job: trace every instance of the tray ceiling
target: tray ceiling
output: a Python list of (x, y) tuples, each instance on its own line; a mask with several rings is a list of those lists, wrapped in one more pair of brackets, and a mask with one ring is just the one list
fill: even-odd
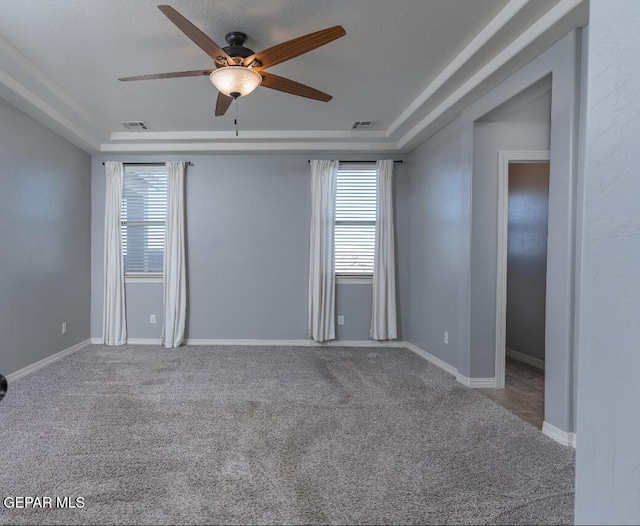
[[(229, 31), (243, 31), (250, 37), (246, 45), (256, 51), (326, 27), (342, 24), (347, 36), (268, 70), (332, 94), (334, 99), (326, 104), (262, 88), (238, 101), (240, 136), (235, 138), (233, 105), (224, 117), (213, 117), (217, 92), (206, 77), (121, 83), (119, 77), (149, 73), (212, 68), (212, 60), (186, 37), (158, 9), (156, 0), (1, 0), (0, 5), (0, 95), (88, 151), (217, 151), (296, 150), (407, 151), (457, 112), (456, 105), (486, 89), (517, 68), (572, 28), (586, 23), (586, 8), (580, 0), (299, 0), (175, 0), (168, 3), (223, 46)], [(150, 132), (126, 132), (120, 122), (142, 120), (150, 126)], [(375, 130), (348, 130), (354, 121), (376, 121)]]

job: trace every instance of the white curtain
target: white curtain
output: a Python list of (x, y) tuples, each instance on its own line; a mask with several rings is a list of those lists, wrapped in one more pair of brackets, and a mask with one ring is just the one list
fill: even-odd
[(167, 174), (167, 209), (164, 258), (164, 318), (163, 343), (166, 348), (174, 348), (180, 346), (184, 340), (186, 316), (186, 277), (185, 254), (184, 184), (185, 162), (166, 162)]
[(104, 298), (103, 339), (105, 344), (115, 346), (125, 344), (127, 339), (126, 328), (125, 296), (121, 233), (121, 208), (124, 168), (123, 163), (109, 161), (105, 163), (106, 173), (104, 248)]
[(334, 253), (335, 207), (338, 161), (311, 160), (311, 194), (312, 198), (310, 244), (309, 299), (309, 336), (319, 342), (335, 339), (335, 280)]
[(370, 337), (375, 340), (389, 340), (397, 338), (396, 302), (394, 225), (393, 218), (392, 179), (394, 162), (390, 160), (377, 161), (377, 202), (374, 263), (372, 297), (372, 313)]

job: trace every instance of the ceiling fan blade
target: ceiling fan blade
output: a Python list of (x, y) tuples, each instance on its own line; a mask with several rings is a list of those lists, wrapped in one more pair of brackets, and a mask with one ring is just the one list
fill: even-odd
[(215, 116), (221, 116), (225, 114), (234, 99), (220, 92), (219, 92), (217, 98), (215, 112)]
[(259, 52), (245, 59), (244, 64), (248, 66), (256, 59), (260, 61), (262, 65), (256, 69), (262, 69), (270, 67), (298, 56), (311, 51), (347, 34), (343, 27), (338, 25), (303, 36), (280, 44)]
[(189, 38), (215, 61), (220, 57), (227, 58), (230, 62), (230, 56), (205, 34), (188, 20), (174, 9), (167, 5), (161, 5), (157, 7)]
[(210, 70), (197, 70), (191, 71), (175, 72), (155, 74), (151, 74), (136, 76), (120, 78), (117, 80), (122, 81), (150, 80), (155, 79), (176, 78), (187, 77), (202, 76), (206, 76), (210, 75), (213, 70), (209, 69)]
[(332, 96), (303, 84), (269, 73), (261, 72), (263, 79), (261, 86), (299, 96), (321, 101), (326, 102), (331, 100)]

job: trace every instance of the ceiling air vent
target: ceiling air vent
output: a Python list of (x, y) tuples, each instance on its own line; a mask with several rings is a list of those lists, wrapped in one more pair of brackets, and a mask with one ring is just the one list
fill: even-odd
[(375, 121), (354, 121), (350, 127), (350, 129), (355, 130), (369, 130), (373, 129), (376, 123)]
[(149, 129), (148, 125), (145, 122), (141, 121), (126, 121), (128, 122), (123, 122), (121, 123), (127, 131), (148, 131)]

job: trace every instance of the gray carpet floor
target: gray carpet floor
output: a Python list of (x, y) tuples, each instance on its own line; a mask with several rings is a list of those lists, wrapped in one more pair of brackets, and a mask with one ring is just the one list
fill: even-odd
[(0, 497), (21, 496), (84, 497), (84, 507), (73, 509), (6, 509), (0, 500), (0, 524), (292, 524), (573, 524), (574, 452), (543, 436), (539, 431), (407, 350), (371, 348), (188, 347), (172, 350), (149, 346), (106, 347), (93, 345), (11, 384), (7, 398), (0, 403)]

